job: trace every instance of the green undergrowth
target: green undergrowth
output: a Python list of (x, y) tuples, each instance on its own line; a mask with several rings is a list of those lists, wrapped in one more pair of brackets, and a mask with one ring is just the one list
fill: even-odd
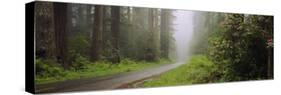
[(147, 87), (167, 86), (185, 85), (188, 84), (207, 83), (212, 82), (215, 80), (216, 80), (216, 72), (217, 70), (213, 62), (209, 60), (206, 56), (200, 55), (195, 55), (185, 64), (179, 67), (161, 75), (158, 77), (156, 77), (148, 81), (145, 81), (142, 86)]
[(85, 78), (94, 77), (98, 77), (116, 74), (126, 72), (142, 70), (158, 66), (165, 64), (172, 63), (169, 61), (164, 59), (160, 59), (160, 60), (156, 62), (136, 61), (128, 59), (122, 59), (120, 63), (116, 64), (114, 64), (108, 61), (98, 61), (93, 63), (89, 61), (85, 58), (83, 57), (79, 57), (74, 61), (73, 65), (69, 70), (65, 70), (60, 66), (55, 63), (55, 61), (49, 60), (36, 59), (36, 76), (35, 80), (36, 84), (45, 84), (50, 83), (67, 80), (71, 80)]

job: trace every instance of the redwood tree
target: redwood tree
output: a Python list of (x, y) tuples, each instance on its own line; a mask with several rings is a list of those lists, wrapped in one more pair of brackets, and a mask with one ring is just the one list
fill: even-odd
[(66, 28), (67, 20), (67, 4), (65, 3), (53, 3), (54, 7), (54, 21), (55, 33), (56, 51), (57, 55), (56, 57), (58, 62), (61, 63), (64, 68), (67, 69), (69, 66), (67, 54), (67, 26)]
[(91, 60), (94, 61), (99, 60), (100, 58), (101, 51), (102, 39), (103, 23), (103, 7), (99, 5), (98, 5), (96, 6), (95, 7), (94, 22), (94, 27), (92, 35), (91, 54)]
[(120, 56), (119, 52), (120, 54), (119, 44), (119, 40), (120, 24), (120, 7), (118, 6), (112, 6), (111, 9), (111, 20), (112, 18), (111, 24), (112, 40), (111, 42), (113, 47), (112, 54), (112, 62), (115, 63), (119, 63), (120, 61)]
[(170, 58), (168, 57), (169, 55), (169, 29), (170, 31), (169, 26), (169, 17), (168, 10), (164, 9), (162, 9), (161, 12), (161, 19), (160, 32), (161, 30), (160, 37), (160, 42), (161, 52), (161, 56), (164, 58)]

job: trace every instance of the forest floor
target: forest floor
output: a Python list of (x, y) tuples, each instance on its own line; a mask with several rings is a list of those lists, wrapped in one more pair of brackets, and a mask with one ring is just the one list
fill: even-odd
[(53, 83), (41, 85), (36, 85), (36, 89), (35, 92), (38, 93), (46, 93), (63, 92), (80, 91), (99, 90), (109, 90), (119, 88), (124, 88), (124, 86), (129, 85), (127, 84), (133, 83), (155, 76), (159, 75), (170, 70), (178, 67), (184, 63), (175, 63), (173, 64), (166, 64), (159, 67), (152, 68), (143, 70), (141, 71), (137, 71), (129, 72), (118, 74), (108, 76), (93, 78), (88, 78), (75, 80), (71, 80), (60, 82)]

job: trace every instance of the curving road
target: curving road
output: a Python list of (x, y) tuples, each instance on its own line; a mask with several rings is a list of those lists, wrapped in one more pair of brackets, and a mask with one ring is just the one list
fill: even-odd
[(148, 69), (141, 71), (130, 72), (124, 73), (108, 76), (96, 78), (90, 78), (74, 80), (71, 80), (60, 82), (50, 84), (38, 85), (35, 86), (36, 90), (35, 92), (38, 93), (46, 93), (63, 92), (80, 91), (99, 90), (106, 90), (115, 89), (127, 84), (131, 83), (158, 75), (162, 73), (166, 72), (179, 66), (183, 64), (184, 63), (175, 63), (173, 64), (168, 64), (158, 67)]

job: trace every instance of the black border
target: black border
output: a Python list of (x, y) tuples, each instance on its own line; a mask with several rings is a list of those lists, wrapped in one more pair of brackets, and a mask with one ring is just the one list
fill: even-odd
[(35, 78), (34, 71), (34, 44), (34, 16), (35, 2), (31, 2), (26, 4), (25, 5), (25, 91), (29, 92), (34, 94), (35, 92), (35, 88), (34, 84)]

